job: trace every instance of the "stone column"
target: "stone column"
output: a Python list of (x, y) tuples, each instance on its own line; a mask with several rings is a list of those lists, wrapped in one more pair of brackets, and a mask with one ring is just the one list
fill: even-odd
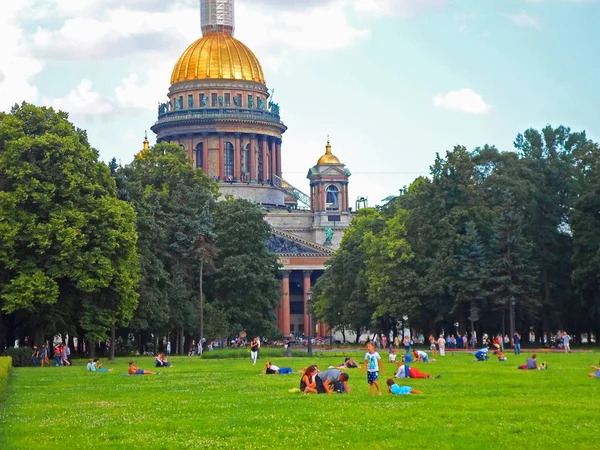
[(193, 144), (193, 136), (191, 135), (187, 135), (187, 136), (189, 140), (189, 149), (188, 153), (191, 161), (192, 161), (194, 169), (196, 166), (196, 159), (195, 150)]
[(256, 160), (257, 137), (256, 134), (251, 134), (250, 147), (250, 181), (257, 181)]
[(234, 171), (234, 177), (236, 181), (240, 181), (241, 177), (241, 141), (240, 143), (241, 134), (236, 132), (235, 137), (235, 148)]
[(290, 332), (290, 307), (289, 280), (291, 271), (282, 271), (282, 285), (281, 290), (282, 294), (281, 299), (281, 327), (280, 329), (285, 337), (289, 336)]
[(273, 180), (277, 172), (277, 164), (276, 145), (275, 138), (271, 138), (270, 141), (270, 156), (271, 154), (269, 171), (270, 175), (270, 180)]
[(219, 135), (219, 177), (220, 181), (224, 181), (225, 179), (225, 170), (224, 149), (224, 136), (221, 132)]
[(276, 155), (277, 164), (276, 171), (277, 175), (281, 177), (282, 175), (282, 170), (281, 149), (281, 139), (278, 139), (276, 145)]
[(263, 182), (265, 182), (266, 183), (269, 178), (268, 173), (268, 140), (267, 136), (263, 136), (262, 145), (262, 176)]
[(203, 133), (203, 168), (204, 172), (208, 177), (209, 175), (209, 148), (208, 133)]
[(307, 307), (308, 309), (308, 292), (311, 287), (311, 277), (312, 271), (308, 270), (303, 271), (304, 281), (303, 285), (304, 301), (304, 336), (309, 336), (309, 317)]
[(324, 183), (322, 183), (320, 184), (321, 192), (321, 211), (325, 211), (327, 210), (326, 203), (326, 191)]

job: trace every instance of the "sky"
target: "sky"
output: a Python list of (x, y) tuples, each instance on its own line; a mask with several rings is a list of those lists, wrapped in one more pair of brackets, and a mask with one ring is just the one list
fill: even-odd
[[(367, 197), (371, 207), (411, 183), (416, 177), (427, 174), (437, 152), (442, 155), (458, 144), (471, 149), (488, 144), (510, 151), (516, 134), (532, 127), (567, 125), (574, 130), (586, 130), (590, 138), (600, 141), (600, 26), (600, 0), (236, 0), (236, 37), (252, 49), (263, 65), (269, 89), (274, 89), (274, 101), (280, 104), (282, 119), (289, 128), (283, 137), (283, 178), (305, 192), (309, 191), (306, 174), (323, 152), (329, 134), (333, 153), (351, 170), (350, 198)], [(155, 140), (149, 128), (157, 120), (157, 103), (165, 101), (173, 66), (186, 47), (201, 36), (199, 0), (14, 0), (0, 5), (0, 110), (8, 110), (13, 104), (26, 101), (67, 111), (74, 124), (87, 130), (91, 142), (105, 162), (115, 157), (124, 165), (141, 149), (146, 129), (152, 144)]]

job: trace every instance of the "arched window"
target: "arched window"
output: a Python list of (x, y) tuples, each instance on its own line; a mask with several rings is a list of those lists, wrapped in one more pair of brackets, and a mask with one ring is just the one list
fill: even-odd
[(234, 168), (235, 152), (233, 144), (230, 142), (224, 142), (224, 149), (225, 157), (224, 161), (225, 177), (234, 177)]
[(333, 185), (329, 185), (326, 190), (326, 205), (328, 210), (339, 210), (339, 189)]
[(204, 160), (204, 154), (203, 143), (199, 143), (196, 147), (196, 168), (203, 168)]

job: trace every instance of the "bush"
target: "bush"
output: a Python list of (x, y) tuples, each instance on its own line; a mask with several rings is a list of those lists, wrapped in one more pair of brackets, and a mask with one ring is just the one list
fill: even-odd
[(29, 347), (17, 347), (19, 348), (10, 347), (5, 351), (3, 356), (7, 356), (12, 357), (12, 367), (29, 367), (33, 366), (32, 356), (33, 349)]
[[(205, 359), (250, 359), (250, 346), (243, 348), (229, 348), (210, 351), (205, 351), (201, 357)], [(357, 357), (361, 358), (365, 352), (358, 353), (352, 350), (335, 352), (327, 351), (328, 352), (313, 350), (313, 358), (332, 357), (337, 357), (341, 358), (340, 363), (343, 362), (343, 358), (349, 356)], [(265, 361), (271, 358), (281, 358), (285, 356), (285, 352), (283, 347), (261, 347), (259, 353), (260, 359)], [(292, 357), (296, 358), (300, 357), (304, 358), (308, 357), (306, 348), (296, 350), (292, 349)]]
[(8, 380), (9, 373), (12, 363), (11, 357), (0, 357), (0, 398), (4, 394)]

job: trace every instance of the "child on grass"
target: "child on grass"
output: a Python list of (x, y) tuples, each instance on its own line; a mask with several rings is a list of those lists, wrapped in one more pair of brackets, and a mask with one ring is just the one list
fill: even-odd
[(591, 377), (600, 378), (600, 363), (599, 361), (599, 366), (595, 366), (593, 365), (590, 367), (596, 371), (596, 372), (589, 373), (588, 376)]
[(422, 394), (423, 392), (412, 388), (408, 386), (400, 386), (396, 384), (392, 378), (387, 380), (388, 392), (389, 394), (396, 395)]
[(393, 363), (395, 363), (397, 355), (396, 354), (396, 350), (392, 350), (389, 354), (388, 362)]
[(498, 359), (498, 361), (506, 361), (507, 359), (505, 355), (501, 350), (497, 350), (495, 353)]
[(370, 387), (371, 395), (374, 396), (374, 388), (376, 387), (380, 396), (382, 395), (381, 389), (378, 380), (378, 375), (381, 364), (382, 375), (385, 372), (384, 367), (381, 363), (381, 358), (378, 352), (375, 352), (373, 343), (369, 342), (367, 345), (367, 352), (365, 355), (365, 360), (364, 364), (363, 373), (367, 370), (368, 378), (368, 382)]

